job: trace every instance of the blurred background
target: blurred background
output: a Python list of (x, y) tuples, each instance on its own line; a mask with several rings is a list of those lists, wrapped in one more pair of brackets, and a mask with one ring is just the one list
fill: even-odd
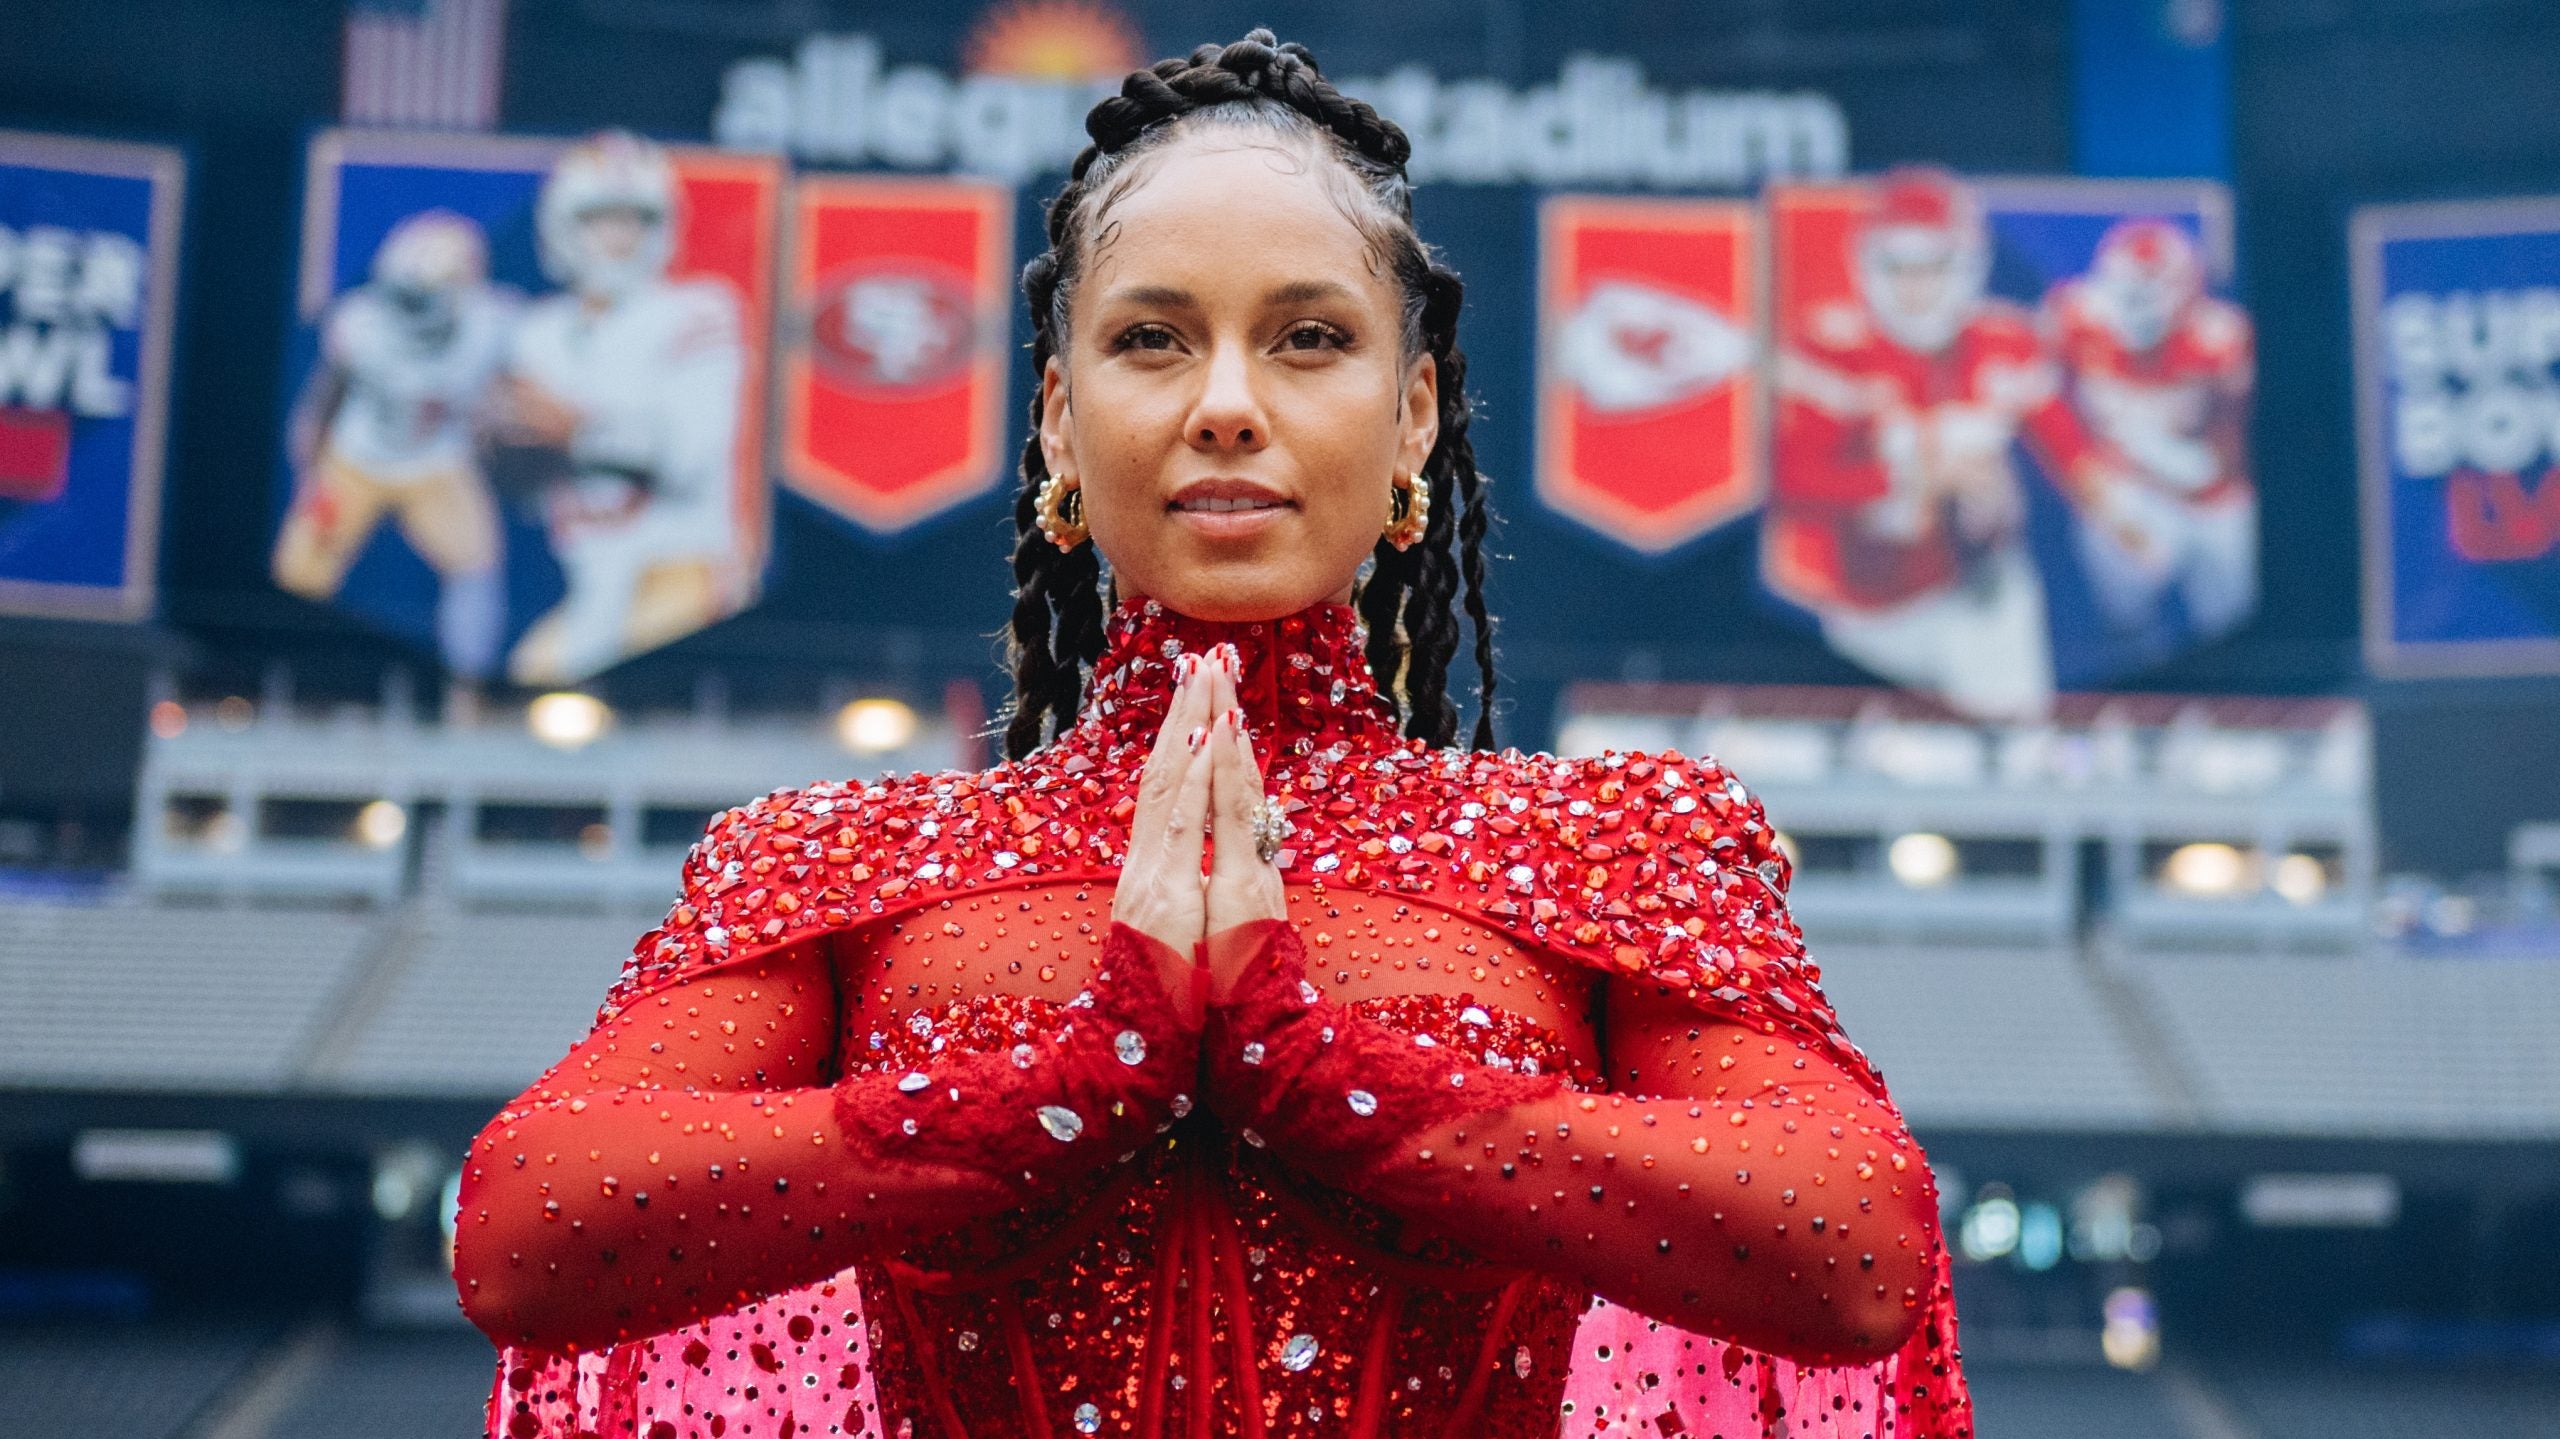
[(491, 1351), (458, 1317), (445, 1263), (463, 1142), (578, 1035), (709, 816), (783, 784), (989, 762), (1029, 330), (1013, 285), (1093, 99), (1134, 64), (1267, 23), (1414, 133), (1418, 223), (1465, 275), (1476, 444), (1505, 519), (1494, 540), (1504, 742), (1565, 753), (1668, 745), (1720, 755), (1763, 792), (1799, 866), (1793, 901), (1849, 1030), (1880, 1062), (1939, 1171), (1982, 1434), (2205, 1439), (2560, 1434), (2560, 283), (2560, 11), (2541, 0), (1412, 0), (1390, 7), (1070, 0), (883, 6), (828, 0), (12, 0), (0, 82), (0, 1430), (228, 1439), (476, 1433)]

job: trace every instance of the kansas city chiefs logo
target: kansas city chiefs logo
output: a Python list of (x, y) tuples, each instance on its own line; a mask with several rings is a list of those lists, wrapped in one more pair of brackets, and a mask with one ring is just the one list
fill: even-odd
[(831, 277), (813, 317), (813, 356), (819, 368), (834, 381), (860, 390), (913, 393), (937, 388), (963, 376), (975, 354), (977, 317), (972, 295), (958, 280), (919, 268), (899, 267)]
[(1748, 333), (1725, 316), (1692, 299), (1663, 289), (1623, 279), (1598, 282), (1556, 331), (1556, 366), (1594, 411), (1609, 413), (1650, 410), (1715, 389), (1752, 362), (1754, 346)]

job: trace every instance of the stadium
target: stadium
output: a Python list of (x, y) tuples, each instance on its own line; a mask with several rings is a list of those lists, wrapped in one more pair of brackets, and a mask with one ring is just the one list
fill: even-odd
[[(982, 770), (1006, 758), (1009, 615), (1034, 316), (1016, 288), (1094, 100), (1149, 57), (1271, 22), (1413, 134), (1414, 224), (1464, 277), (1475, 443), (1500, 518), (1485, 541), (1500, 744), (1560, 756), (1713, 755), (1763, 802), (1819, 987), (1927, 1150), (1979, 1434), (2137, 1439), (2381, 1439), (2560, 1434), (2560, 710), (2554, 386), (2560, 384), (2560, 112), (2541, 102), (2560, 17), (2529, 0), (1891, 0), (1578, 8), (1417, 1), (1394, 15), (1029, 1), (940, 12), (847, 3), (35, 0), (0, 66), (0, 1184), (0, 1432), (175, 1439), (404, 1439), (490, 1433), (494, 1350), (456, 1302), (457, 1211), (474, 1136), (586, 1035), (725, 824), (778, 791)], [(1867, 413), (1903, 351), (1991, 353), (1966, 392)], [(2180, 286), (2178, 392), (2123, 334), (2142, 285)], [(1953, 474), (1943, 512), (1891, 515), (1907, 443)], [(1965, 295), (1896, 319), (1884, 272), (1936, 264)], [(1719, 1433), (1640, 1402), (1590, 1433)], [(1866, 530), (1839, 518), (1853, 450), (1884, 496)], [(1462, 734), (1484, 708), (1464, 646), (1448, 685)], [(943, 1433), (882, 1409), (871, 1431), (802, 1415), (798, 1432)], [(2104, 537), (2137, 532), (2180, 558), (2146, 570)], [(624, 250), (595, 213), (648, 218)]]

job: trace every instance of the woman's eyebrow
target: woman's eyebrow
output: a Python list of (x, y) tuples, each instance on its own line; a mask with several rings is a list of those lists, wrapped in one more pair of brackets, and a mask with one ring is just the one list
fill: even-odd
[(1152, 308), (1197, 309), (1199, 301), (1193, 293), (1180, 287), (1160, 285), (1133, 285), (1113, 289), (1106, 294), (1105, 302)]
[(1355, 298), (1351, 290), (1338, 282), (1329, 280), (1301, 280), (1285, 284), (1270, 291), (1265, 298), (1266, 305), (1277, 306), (1346, 301)]

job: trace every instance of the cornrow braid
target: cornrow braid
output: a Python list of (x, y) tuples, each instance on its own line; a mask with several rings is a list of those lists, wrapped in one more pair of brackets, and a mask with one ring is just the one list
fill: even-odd
[(1421, 472), (1433, 496), (1423, 539), (1405, 551), (1380, 540), (1354, 602), (1369, 629), (1367, 657), (1382, 687), (1400, 707), (1403, 733), (1443, 748), (1456, 742), (1458, 714), (1447, 692), (1447, 669), (1459, 646), (1461, 605), (1472, 627), (1479, 678), (1471, 747), (1493, 748), (1493, 625), (1483, 597), (1483, 548), (1492, 519), (1467, 428), (1473, 410), (1465, 391), (1466, 359), (1456, 340), (1463, 283), (1421, 240), (1412, 225), (1407, 135), (1372, 107), (1335, 89), (1306, 48), (1258, 29), (1230, 45), (1207, 45), (1127, 75), (1119, 93), (1094, 105), (1085, 122), (1090, 139), (1045, 213), (1049, 249), (1026, 265), (1022, 282), (1034, 326), (1030, 420), (1015, 508), (1014, 609), (1006, 640), (1015, 687), (1005, 726), (1006, 755), (1020, 759), (1073, 724), (1105, 640), (1099, 559), (1090, 541), (1061, 553), (1039, 529), (1036, 497), (1049, 476), (1038, 440), (1042, 411), (1039, 379), (1062, 346), (1087, 243), (1110, 206), (1143, 173), (1131, 164), (1196, 119), (1257, 126), (1316, 141), (1354, 181), (1346, 196), (1354, 222), (1390, 267), (1404, 298), (1402, 347), (1408, 359), (1429, 353), (1438, 375), (1438, 434)]

